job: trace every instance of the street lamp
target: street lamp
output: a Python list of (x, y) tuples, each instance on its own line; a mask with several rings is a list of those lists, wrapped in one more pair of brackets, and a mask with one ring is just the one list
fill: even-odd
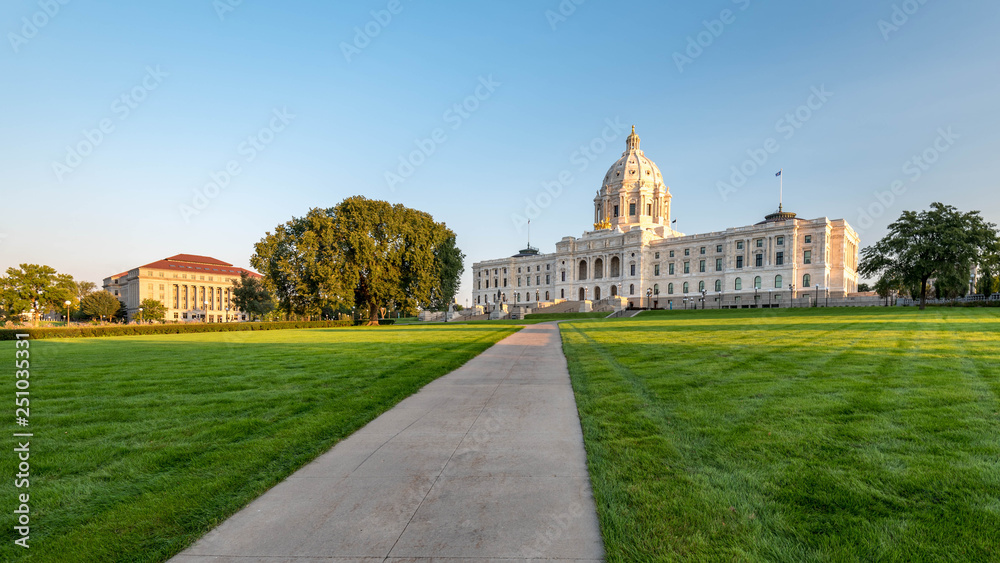
[(772, 302), (772, 295), (773, 289), (771, 288), (768, 289), (769, 303), (769, 308), (771, 308)]
[(228, 323), (230, 319), (230, 307), (228, 306), (225, 308), (226, 312), (225, 322)]
[(143, 309), (144, 308), (140, 307), (138, 309), (140, 319), (139, 322), (142, 323), (143, 319), (142, 315), (143, 311)]
[(652, 289), (653, 288), (647, 288), (647, 293), (646, 291), (647, 299), (647, 308), (650, 308), (651, 303)]
[(705, 310), (706, 306), (707, 296), (707, 292), (706, 290), (702, 290), (702, 299), (703, 305), (702, 309)]
[(719, 307), (720, 311), (722, 309), (723, 305), (722, 306), (723, 300), (723, 292), (721, 291), (718, 292)]
[(204, 317), (204, 322), (208, 322), (208, 317), (207, 315), (209, 302), (206, 299), (204, 302), (204, 312), (205, 310)]
[(66, 307), (67, 312), (66, 314), (67, 318), (66, 325), (68, 327), (70, 323), (70, 309), (71, 301), (67, 299), (64, 303)]
[(795, 284), (789, 284), (788, 287), (790, 294), (789, 307), (794, 307), (794, 294)]
[(758, 303), (759, 297), (759, 288), (758, 288), (755, 283), (754, 291), (755, 289), (755, 293), (754, 308), (759, 308), (759, 301)]
[(818, 307), (818, 293), (820, 286), (819, 284), (815, 284), (815, 291), (816, 289), (815, 296), (815, 306)]

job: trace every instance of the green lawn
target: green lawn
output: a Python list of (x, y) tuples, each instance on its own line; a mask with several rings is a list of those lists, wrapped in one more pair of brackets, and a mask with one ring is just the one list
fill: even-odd
[(877, 308), (713, 311), (645, 313), (633, 319), (562, 323), (562, 333), (584, 431), (590, 470), (609, 561), (1000, 561), (1000, 311), (989, 309), (885, 309)]
[[(12, 432), (28, 430), (36, 435), (30, 441), (31, 489), (14, 489), (14, 438), (5, 439), (7, 454), (0, 456), (0, 504), (3, 508), (1, 561), (161, 561), (176, 553), (283, 478), (427, 383), (454, 369), (517, 329), (509, 326), (440, 326), (291, 330), (31, 341), (30, 428), (15, 430), (13, 373), (7, 376), (8, 429)], [(17, 492), (31, 494), (31, 550), (14, 546), (13, 514)], [(13, 362), (14, 342), (1, 342), (0, 353)]]

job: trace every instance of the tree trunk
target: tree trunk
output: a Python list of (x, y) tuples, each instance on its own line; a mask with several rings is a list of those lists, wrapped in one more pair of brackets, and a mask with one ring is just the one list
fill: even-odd
[(925, 277), (922, 281), (921, 290), (921, 294), (919, 310), (925, 310), (926, 300), (927, 279)]

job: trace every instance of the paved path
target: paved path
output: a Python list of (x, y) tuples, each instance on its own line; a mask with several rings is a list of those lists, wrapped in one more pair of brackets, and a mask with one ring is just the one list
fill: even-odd
[(550, 563), (602, 561), (603, 548), (587, 472), (581, 429), (556, 324), (532, 325), (505, 339), (454, 372), (436, 380), (282, 482), (173, 559), (175, 563), (324, 562), (511, 562), (535, 559)]

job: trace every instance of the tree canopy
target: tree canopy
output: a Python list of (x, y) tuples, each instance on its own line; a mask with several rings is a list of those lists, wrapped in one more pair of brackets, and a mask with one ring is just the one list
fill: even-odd
[(106, 291), (98, 291), (88, 295), (82, 300), (80, 304), (82, 312), (91, 317), (95, 317), (102, 320), (106, 317), (110, 320), (115, 315), (123, 308), (121, 301), (110, 293)]
[(874, 245), (862, 249), (859, 273), (866, 277), (880, 277), (875, 289), (899, 287), (919, 287), (921, 310), (925, 307), (928, 282), (932, 280), (937, 288), (956, 288), (968, 287), (968, 280), (973, 266), (981, 263), (997, 245), (998, 237), (995, 224), (985, 221), (977, 211), (963, 213), (951, 206), (935, 202), (925, 212), (904, 211), (900, 217), (888, 227), (888, 234)]
[(158, 300), (147, 298), (142, 300), (139, 306), (142, 310), (141, 315), (141, 319), (145, 321), (160, 321), (164, 320), (167, 310), (166, 306)]
[(274, 310), (275, 306), (273, 298), (261, 279), (249, 275), (243, 271), (239, 280), (234, 280), (232, 299), (234, 305), (248, 315), (250, 319), (260, 318)]
[(360, 307), (372, 323), (376, 323), (382, 307), (414, 311), (418, 307), (446, 306), (454, 297), (463, 268), (464, 256), (455, 244), (455, 234), (442, 223), (436, 223), (429, 214), (397, 204), (354, 196), (329, 209), (314, 208), (304, 217), (292, 219), (269, 233), (256, 245), (251, 264), (264, 275), (265, 284), (277, 299), (280, 309), (287, 313), (308, 316), (318, 315), (325, 308)]
[(77, 285), (69, 274), (60, 274), (51, 266), (32, 264), (20, 264), (17, 268), (11, 267), (6, 270), (6, 275), (0, 278), (0, 306), (9, 316), (18, 316), (34, 309), (38, 315), (54, 310), (63, 311), (65, 300), (76, 301)]

